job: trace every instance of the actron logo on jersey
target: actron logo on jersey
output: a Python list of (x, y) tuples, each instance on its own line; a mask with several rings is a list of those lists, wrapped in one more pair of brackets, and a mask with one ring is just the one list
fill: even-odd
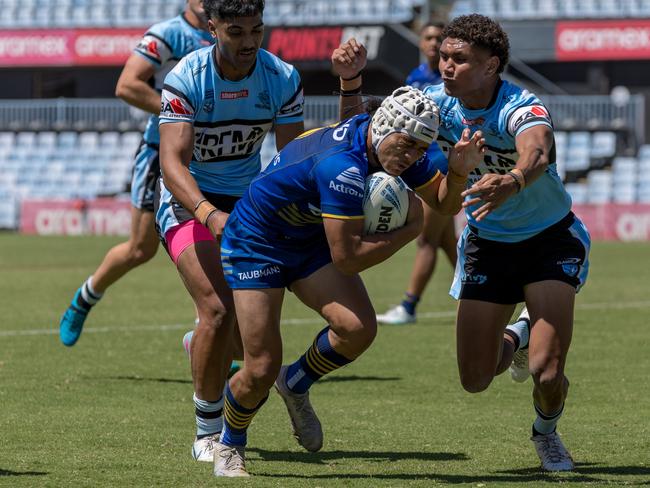
[(521, 128), (533, 122), (541, 122), (552, 127), (552, 121), (550, 115), (545, 107), (541, 105), (534, 105), (532, 106), (521, 107), (515, 110), (509, 118), (508, 125), (508, 130), (512, 135), (516, 135)]
[(365, 184), (364, 179), (361, 175), (359, 169), (355, 167), (350, 167), (339, 174), (334, 180), (330, 180), (328, 189), (341, 193), (353, 196), (354, 197), (363, 198)]
[(195, 134), (194, 157), (198, 162), (217, 162), (248, 157), (257, 152), (266, 134), (272, 126), (271, 120), (250, 124), (228, 121), (220, 122), (218, 126), (203, 127), (200, 122), (195, 122)]

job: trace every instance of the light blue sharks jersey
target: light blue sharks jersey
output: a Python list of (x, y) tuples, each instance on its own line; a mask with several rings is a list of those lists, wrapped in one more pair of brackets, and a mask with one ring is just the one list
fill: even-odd
[[(211, 45), (214, 41), (209, 32), (193, 27), (182, 14), (171, 19), (155, 24), (148, 29), (134, 51), (155, 66), (156, 71), (151, 81), (157, 92), (162, 90), (164, 79), (169, 72), (179, 61), (184, 56), (202, 47)], [(152, 145), (159, 145), (158, 116), (150, 115), (143, 137), (145, 142)]]
[[(464, 107), (457, 98), (446, 95), (442, 84), (429, 87), (423, 92), (435, 101), (440, 109), (439, 145), (447, 156), (450, 150), (461, 137), (464, 128), (469, 127), (472, 131), (483, 130), (487, 148), (483, 162), (469, 175), (468, 188), (486, 173), (504, 174), (514, 168), (519, 157), (515, 142), (516, 137), (529, 128), (539, 125), (545, 125), (552, 128), (552, 121), (547, 109), (535, 95), (506, 81), (502, 81), (495, 97), (487, 108), (479, 110), (470, 110)], [(479, 223), (470, 214), (482, 204), (466, 208), (466, 214), (469, 224), (476, 228), (480, 237), (491, 240), (506, 242), (517, 242), (531, 237), (562, 219), (570, 211), (571, 200), (558, 175), (555, 160), (555, 147), (551, 152), (551, 163), (540, 177), (522, 191), (512, 196)]]
[(166, 76), (163, 90), (160, 123), (193, 123), (195, 140), (192, 160), (188, 168), (202, 191), (235, 196), (242, 196), (251, 181), (261, 170), (260, 151), (263, 140), (273, 124), (286, 124), (302, 122), (304, 101), (302, 86), (299, 75), (295, 68), (265, 50), (259, 49), (256, 63), (248, 76), (239, 81), (230, 81), (221, 77), (216, 65), (214, 46), (194, 52), (186, 57)]
[[(310, 245), (325, 240), (323, 217), (342, 219), (364, 219), (363, 200), (366, 176), (369, 172), (366, 141), (370, 116), (365, 114), (353, 117), (333, 126), (308, 131), (287, 145), (252, 183), (243, 198), (237, 203), (233, 214), (238, 222), (266, 242), (280, 246), (299, 243)], [(425, 155), (400, 175), (413, 190), (425, 186), (439, 177), (440, 171)]]

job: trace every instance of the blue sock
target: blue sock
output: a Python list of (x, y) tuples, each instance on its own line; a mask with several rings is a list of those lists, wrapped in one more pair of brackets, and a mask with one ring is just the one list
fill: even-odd
[(288, 367), (285, 379), (287, 386), (292, 392), (301, 394), (307, 392), (311, 385), (323, 376), (351, 362), (352, 361), (339, 354), (332, 347), (328, 337), (329, 325), (318, 334), (311, 347), (296, 361)]
[(229, 383), (226, 383), (226, 388), (224, 392), (225, 401), (224, 402), (223, 429), (221, 433), (220, 443), (230, 446), (245, 446), (247, 442), (247, 430), (253, 418), (259, 409), (264, 403), (268, 397), (264, 398), (254, 409), (248, 409), (240, 405), (234, 397), (230, 388)]
[(413, 315), (415, 314), (415, 310), (421, 297), (414, 295), (410, 294), (406, 291), (405, 297), (401, 304), (404, 308), (409, 314)]
[(534, 405), (537, 416), (533, 424), (533, 435), (537, 435), (541, 434), (543, 435), (552, 433), (556, 428), (557, 423), (563, 412), (564, 403), (557, 412), (551, 414), (547, 414), (541, 411), (541, 409), (536, 404)]
[(195, 411), (197, 430), (197, 438), (201, 438), (221, 432), (223, 424), (223, 407), (224, 401), (223, 396), (215, 402), (208, 401), (199, 399), (194, 393), (193, 398), (195, 406)]

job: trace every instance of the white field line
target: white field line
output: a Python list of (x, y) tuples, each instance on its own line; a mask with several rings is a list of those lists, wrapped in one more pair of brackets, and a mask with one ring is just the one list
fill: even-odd
[[(192, 329), (192, 324), (189, 320), (188, 323), (167, 325), (141, 325), (106, 327), (92, 327), (84, 328), (84, 333), (102, 333), (140, 331), (166, 331)], [(617, 302), (577, 304), (575, 309), (582, 310), (607, 310), (614, 309), (619, 310), (639, 308), (650, 308), (650, 301), (632, 301), (630, 302)], [(34, 336), (37, 335), (55, 335), (59, 333), (58, 328), (49, 328), (0, 331), (0, 337)], [(295, 318), (283, 320), (281, 325), (310, 325), (319, 324), (324, 321), (316, 316), (311, 318)], [(440, 311), (438, 312), (419, 312), (417, 317), (426, 319), (435, 318), (450, 318), (455, 317), (456, 311)]]

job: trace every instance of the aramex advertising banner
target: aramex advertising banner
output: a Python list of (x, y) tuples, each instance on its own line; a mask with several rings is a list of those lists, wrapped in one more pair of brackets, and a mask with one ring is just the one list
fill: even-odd
[(555, 40), (557, 61), (568, 61), (650, 59), (650, 19), (636, 20), (627, 19), (619, 21), (593, 21), (557, 22)]
[[(573, 205), (572, 211), (580, 218), (587, 228), (593, 240), (620, 241), (639, 241), (650, 242), (650, 204), (588, 204), (583, 205)], [(465, 215), (462, 211), (455, 218), (457, 234), (461, 233), (466, 223)]]
[[(94, 200), (24, 200), (21, 206), (20, 217), (20, 232), (26, 234), (53, 235), (128, 235), (130, 226), (130, 201), (126, 199), (101, 198)], [(610, 204), (606, 205), (574, 205), (573, 210), (582, 220), (588, 228), (593, 240), (650, 241), (650, 204)], [(456, 218), (457, 231), (461, 231), (465, 224), (464, 214), (460, 213)]]
[(86, 234), (101, 235), (128, 235), (130, 229), (131, 211), (131, 205), (128, 199), (103, 198), (89, 201), (79, 200), (24, 200), (21, 205), (20, 218), (20, 232), (24, 234), (55, 235), (82, 235)]
[(0, 66), (6, 67), (21, 66), (87, 66), (91, 65), (112, 66), (118, 66), (124, 63), (140, 40), (146, 29), (81, 29), (59, 30), (0, 30)]

